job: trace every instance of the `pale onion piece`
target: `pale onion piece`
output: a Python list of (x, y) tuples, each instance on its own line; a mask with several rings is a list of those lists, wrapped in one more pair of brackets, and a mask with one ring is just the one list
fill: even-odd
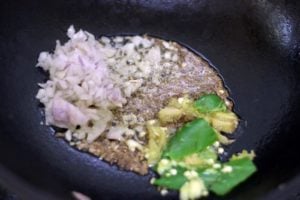
[[(91, 96), (87, 94), (83, 94), (79, 96), (81, 97), (78, 99), (85, 101), (83, 100), (89, 101), (91, 98)], [(88, 104), (90, 104), (89, 102)]]
[(51, 60), (52, 58), (51, 54), (50, 54), (47, 52), (41, 52), (39, 56), (37, 65), (35, 66), (40, 67), (44, 68), (42, 69), (46, 71), (47, 69), (48, 71), (51, 66)]
[(170, 48), (170, 44), (168, 42), (164, 41), (162, 43), (165, 48), (169, 49)]
[(87, 40), (87, 36), (83, 30), (82, 32), (81, 28), (79, 31), (71, 35), (71, 37), (69, 36), (71, 40), (79, 41), (83, 41)]
[(152, 47), (149, 51), (145, 56), (145, 60), (147, 60), (151, 63), (160, 63), (161, 61), (161, 51), (159, 47)]
[(87, 131), (87, 142), (90, 143), (91, 143), (97, 139), (105, 130), (107, 126), (107, 122), (105, 122), (100, 120), (95, 122), (94, 121), (94, 126), (91, 128), (85, 128), (87, 129), (86, 133)]
[(112, 127), (110, 128), (108, 133), (107, 134), (107, 138), (110, 139), (114, 140), (118, 140), (120, 141), (124, 139), (123, 136), (123, 134), (125, 134), (127, 130), (127, 128), (123, 126), (115, 126), (117, 127)]
[(67, 32), (67, 36), (70, 38), (73, 37), (75, 33), (75, 29), (73, 25), (72, 25), (68, 28)]
[(148, 48), (153, 45), (153, 42), (150, 40), (146, 38), (143, 38), (142, 43), (142, 44), (144, 48)]
[(77, 125), (82, 125), (86, 124), (89, 119), (88, 117), (81, 112), (81, 110), (72, 104), (59, 97), (55, 97), (52, 101), (53, 102), (49, 105), (50, 109), (50, 113), (51, 117), (46, 115), (46, 119), (48, 116), (49, 120), (49, 123), (56, 126), (63, 128), (70, 128)]
[(142, 79), (139, 79), (135, 80), (130, 80), (124, 83), (124, 92), (126, 97), (129, 97), (140, 88), (143, 82), (143, 80)]
[(133, 36), (135, 37), (131, 37), (133, 38), (131, 39), (133, 44), (136, 46), (137, 46), (143, 42), (141, 41), (145, 40), (140, 36)]
[(100, 42), (101, 40), (102, 42), (107, 44), (110, 43), (111, 40), (107, 37), (103, 36), (100, 38)]
[(95, 109), (85, 109), (84, 111), (87, 116), (92, 120), (97, 121), (95, 120), (100, 120), (100, 117), (102, 117), (98, 115), (98, 111)]
[(168, 68), (169, 68), (173, 65), (169, 62), (165, 62), (164, 64), (163, 62), (163, 67)]
[(150, 62), (146, 60), (147, 61), (143, 61), (138, 64), (138, 67), (142, 72), (144, 76), (148, 76), (151, 72), (152, 71), (151, 68)]
[(141, 150), (143, 150), (143, 146), (136, 141), (131, 139), (130, 139), (126, 141), (126, 143), (130, 151), (134, 152), (136, 149)]
[(42, 88), (45, 88), (47, 85), (48, 80), (46, 83), (38, 83), (38, 86)]
[(156, 85), (157, 85), (157, 86), (161, 84), (159, 77), (155, 76), (152, 78), (152, 82)]
[(122, 43), (123, 41), (123, 37), (118, 36), (113, 39), (113, 41), (117, 43)]
[(53, 97), (55, 93), (55, 91), (54, 87), (47, 87), (46, 89), (45, 87), (45, 92), (48, 97)]
[(122, 116), (123, 123), (129, 125), (133, 125), (137, 123), (137, 116), (132, 113), (125, 115)]
[(98, 109), (97, 112), (98, 118), (99, 116), (100, 121), (108, 122), (112, 120), (113, 116), (113, 115), (111, 111), (107, 109)]
[(141, 133), (140, 131), (138, 136), (142, 138), (143, 137), (147, 134), (146, 133), (145, 131), (141, 131)]
[(58, 82), (57, 80), (57, 85), (60, 89), (64, 90), (68, 88), (68, 83), (64, 80), (59, 80)]
[(69, 130), (68, 129), (65, 133), (65, 138), (67, 141), (71, 141), (72, 139), (72, 132)]
[(45, 89), (39, 89), (39, 90), (36, 96), (37, 99), (41, 99), (45, 97), (46, 96), (46, 92)]
[(71, 85), (79, 84), (80, 80), (80, 79), (77, 78), (79, 77), (72, 76), (68, 76), (65, 78), (65, 82), (66, 81)]
[(87, 134), (83, 131), (79, 130), (75, 130), (77, 131), (72, 135), (75, 137), (80, 140), (81, 140), (85, 139)]
[(167, 51), (164, 53), (164, 59), (169, 60), (172, 58), (171, 52)]
[(172, 57), (172, 61), (175, 62), (177, 62), (179, 58), (177, 54), (174, 54)]
[(64, 79), (65, 78), (67, 74), (67, 70), (64, 70), (60, 71), (56, 71), (55, 76), (60, 79)]
[(127, 129), (127, 131), (125, 133), (126, 136), (134, 136), (135, 135), (135, 131), (131, 129)]
[(136, 132), (141, 132), (145, 131), (145, 129), (142, 125), (138, 125), (134, 127), (134, 130), (138, 131)]
[(104, 49), (103, 50), (103, 55), (108, 58), (109, 58), (113, 57), (116, 53), (116, 49), (112, 48), (106, 48)]
[(108, 99), (112, 104), (113, 105), (118, 107), (122, 107), (122, 104), (124, 104), (128, 101), (122, 96), (121, 91), (119, 88), (114, 88), (109, 91), (110, 92), (107, 97), (108, 97)]
[(135, 45), (133, 43), (129, 43), (125, 45), (122, 47), (123, 52), (124, 51), (125, 51), (128, 57), (132, 55), (135, 51), (134, 49)]
[(90, 91), (89, 90), (88, 83), (87, 82), (83, 82), (82, 85), (82, 89), (86, 92)]
[(85, 94), (85, 92), (82, 87), (78, 86), (79, 85), (74, 85), (73, 87), (73, 91), (74, 90), (76, 95), (79, 97), (84, 94)]

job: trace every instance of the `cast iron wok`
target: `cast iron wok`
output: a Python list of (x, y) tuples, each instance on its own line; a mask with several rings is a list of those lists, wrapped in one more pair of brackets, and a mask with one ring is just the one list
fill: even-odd
[[(56, 38), (66, 42), (65, 32), (70, 24), (98, 35), (139, 34), (147, 33), (154, 36), (177, 41), (204, 55), (222, 75), (235, 103), (234, 109), (242, 119), (236, 134), (237, 141), (226, 149), (229, 155), (242, 149), (254, 149), (257, 155), (255, 162), (258, 167), (258, 172), (228, 195), (222, 198), (212, 195), (207, 199), (300, 199), (300, 161), (299, 157), (300, 145), (299, 126), (300, 78), (300, 3), (296, 0), (276, 0), (220, 1), (215, 0), (147, 1), (129, 0), (109, 1), (86, 0), (68, 1), (23, 1), (0, 1), (0, 89), (1, 93), (0, 102), (0, 184), (17, 194), (22, 199), (71, 199), (70, 191), (76, 190), (96, 199), (162, 199), (159, 193), (149, 183), (149, 176), (139, 176), (133, 173), (122, 171), (86, 153), (80, 152), (69, 146), (64, 140), (54, 137), (52, 129), (39, 123), (44, 119), (40, 105), (35, 98), (38, 88), (37, 83), (46, 80), (46, 74), (39, 70), (35, 66), (39, 52), (53, 49)], [(165, 199), (177, 199), (176, 193), (170, 193)]]

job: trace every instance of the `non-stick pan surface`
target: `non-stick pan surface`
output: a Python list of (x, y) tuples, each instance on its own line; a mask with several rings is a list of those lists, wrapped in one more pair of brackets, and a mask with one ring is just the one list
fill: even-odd
[[(57, 0), (45, 1), (33, 1), (0, 1), (0, 131), (0, 183), (14, 192), (23, 199), (69, 199), (71, 190), (81, 191), (94, 199), (161, 199), (160, 194), (149, 183), (149, 176), (142, 177), (132, 173), (122, 171), (88, 154), (77, 151), (61, 139), (55, 138), (50, 128), (39, 123), (44, 119), (40, 106), (35, 97), (38, 89), (37, 82), (45, 81), (46, 75), (35, 67), (39, 52), (53, 49), (56, 38), (66, 42), (65, 32), (70, 24), (98, 35), (139, 34), (145, 33), (179, 42), (204, 55), (222, 75), (235, 103), (234, 109), (242, 119), (236, 134), (237, 141), (227, 149), (229, 154), (245, 149), (254, 149), (257, 154), (255, 161), (259, 169), (255, 175), (224, 198), (219, 198), (212, 195), (209, 199), (272, 199), (277, 196), (281, 199), (299, 199), (300, 181), (300, 137), (299, 133), (300, 123), (300, 90), (299, 86), (300, 74), (300, 3), (296, 0), (276, 0), (221, 1), (214, 0), (148, 1), (129, 0), (109, 1), (86, 0), (62, 1)], [(176, 194), (172, 193), (166, 199), (176, 198)]]

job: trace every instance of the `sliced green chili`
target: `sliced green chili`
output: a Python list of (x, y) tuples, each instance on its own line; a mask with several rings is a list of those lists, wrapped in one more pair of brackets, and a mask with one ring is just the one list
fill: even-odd
[(201, 151), (213, 143), (217, 140), (217, 136), (214, 130), (208, 123), (208, 122), (203, 119), (197, 119), (185, 125), (179, 130), (176, 133), (170, 140), (164, 153), (164, 156), (168, 156), (172, 159), (177, 160), (183, 159), (184, 157)]
[(203, 113), (207, 113), (220, 111), (224, 111), (226, 110), (226, 106), (224, 102), (218, 95), (214, 94), (208, 94), (201, 96), (199, 99), (194, 102), (194, 106), (195, 106), (197, 110)]
[[(224, 164), (223, 169), (221, 169), (221, 174), (211, 186), (210, 189), (215, 193), (219, 195), (224, 195), (231, 191), (233, 188), (245, 180), (256, 171), (256, 168), (251, 159), (247, 158), (243, 158), (241, 159), (237, 159), (231, 160), (227, 163)], [(226, 171), (225, 169), (226, 167), (231, 170)]]

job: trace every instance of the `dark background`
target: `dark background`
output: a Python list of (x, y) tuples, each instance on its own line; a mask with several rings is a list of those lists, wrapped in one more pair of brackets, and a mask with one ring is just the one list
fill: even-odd
[[(235, 103), (235, 110), (241, 117), (241, 122), (236, 135), (237, 141), (226, 149), (229, 155), (244, 149), (254, 149), (257, 155), (255, 162), (258, 167), (258, 172), (246, 182), (222, 199), (277, 199), (299, 199), (300, 161), (299, 157), (300, 145), (299, 127), (300, 95), (299, 79), (300, 47), (300, 1), (293, 0), (259, 0), (221, 1), (216, 0), (142, 1), (134, 0), (104, 1), (90, 0), (58, 1), (27, 1), (0, 1), (0, 8), (0, 106), (0, 184), (23, 199), (70, 199), (70, 191), (77, 190), (89, 195), (95, 199), (161, 199), (160, 195), (149, 183), (150, 176), (141, 177), (135, 174), (118, 170), (90, 155), (79, 152), (60, 139), (54, 138), (52, 130), (45, 126), (40, 125), (43, 115), (35, 96), (38, 90), (37, 83), (46, 80), (45, 74), (35, 68), (39, 52), (53, 50), (56, 39), (66, 41), (65, 31), (73, 23), (76, 29), (82, 28), (96, 35), (139, 34), (144, 33), (180, 42), (206, 57), (222, 75)], [(171, 193), (166, 199), (175, 199), (176, 194)], [(209, 199), (221, 199), (212, 195)]]
[(0, 189), (0, 199), (3, 200), (18, 200), (17, 196), (11, 192), (6, 189), (2, 187)]

